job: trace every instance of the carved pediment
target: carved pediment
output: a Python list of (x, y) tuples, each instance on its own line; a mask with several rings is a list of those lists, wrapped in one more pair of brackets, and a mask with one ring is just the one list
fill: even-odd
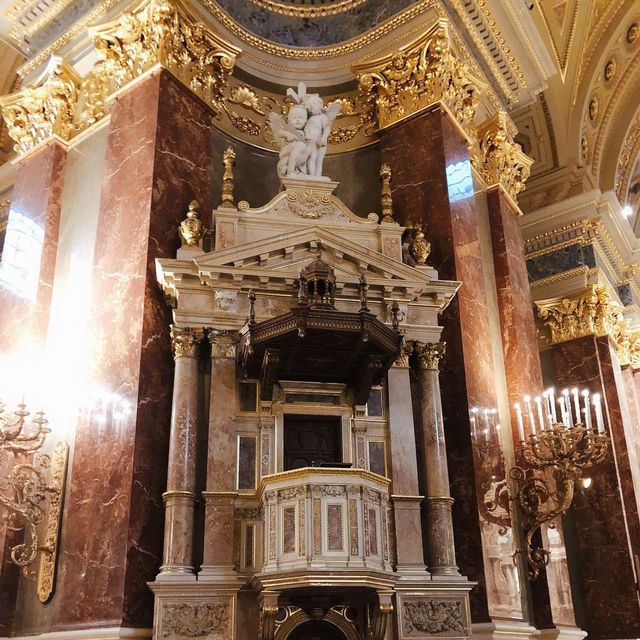
[(374, 280), (404, 280), (414, 283), (430, 283), (434, 281), (433, 276), (361, 245), (319, 226), (312, 226), (265, 240), (260, 240), (238, 247), (232, 247), (205, 254), (194, 259), (199, 273), (203, 275), (224, 271), (229, 268), (237, 270), (258, 271), (270, 271), (275, 277), (279, 271), (282, 278), (296, 278), (301, 267), (314, 258), (319, 248), (335, 270), (339, 280), (356, 281), (361, 273), (366, 273), (368, 280), (372, 275)]

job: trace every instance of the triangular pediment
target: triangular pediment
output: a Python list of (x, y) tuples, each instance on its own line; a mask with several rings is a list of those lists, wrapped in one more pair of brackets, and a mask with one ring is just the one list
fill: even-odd
[(300, 270), (321, 250), (323, 258), (333, 267), (339, 280), (351, 280), (363, 273), (368, 277), (376, 279), (405, 280), (417, 283), (429, 283), (434, 280), (433, 276), (353, 241), (318, 226), (312, 226), (268, 239), (209, 253), (193, 259), (199, 272), (204, 273), (226, 268), (231, 268), (254, 271), (282, 272), (282, 276), (296, 277)]

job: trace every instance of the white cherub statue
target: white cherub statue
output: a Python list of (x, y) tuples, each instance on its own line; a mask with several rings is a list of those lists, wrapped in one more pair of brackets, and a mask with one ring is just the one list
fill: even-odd
[(286, 92), (295, 102), (289, 111), (287, 122), (279, 115), (272, 112), (269, 116), (269, 124), (280, 147), (280, 159), (278, 163), (278, 173), (280, 177), (295, 175), (306, 175), (317, 178), (322, 178), (322, 168), (332, 124), (340, 112), (341, 106), (338, 102), (331, 103), (325, 108), (322, 98), (317, 94), (307, 94), (305, 83), (299, 82), (297, 92), (290, 88)]

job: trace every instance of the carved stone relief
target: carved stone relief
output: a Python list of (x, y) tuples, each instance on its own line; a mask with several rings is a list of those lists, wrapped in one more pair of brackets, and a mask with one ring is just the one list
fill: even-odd
[(178, 603), (164, 604), (162, 609), (161, 636), (162, 640), (190, 640), (194, 638), (200, 638), (210, 640), (227, 640), (232, 634), (230, 615), (230, 606), (226, 603), (204, 603), (198, 604)]
[(467, 635), (464, 602), (459, 600), (432, 600), (422, 599), (415, 601), (404, 601), (402, 609), (402, 625), (405, 637), (412, 638), (421, 638), (430, 635), (463, 636)]

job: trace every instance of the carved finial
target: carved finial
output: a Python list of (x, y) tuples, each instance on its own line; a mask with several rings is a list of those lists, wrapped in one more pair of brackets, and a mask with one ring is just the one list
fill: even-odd
[(399, 307), (398, 302), (394, 300), (391, 308), (392, 320), (392, 327), (395, 331), (399, 331)]
[(224, 170), (222, 186), (222, 195), (221, 206), (230, 208), (234, 207), (234, 180), (233, 169), (235, 162), (236, 154), (232, 147), (228, 147), (223, 154), (223, 160)]
[(381, 187), (381, 204), (382, 222), (389, 223), (394, 223), (393, 214), (393, 205), (391, 187), (391, 167), (385, 163), (381, 165), (380, 173)]
[(424, 266), (431, 250), (431, 245), (425, 238), (424, 232), (422, 231), (420, 227), (415, 227), (412, 237), (409, 243), (409, 253), (418, 266)]
[(255, 324), (256, 320), (255, 319), (255, 306), (256, 296), (253, 289), (251, 289), (248, 294), (249, 306), (250, 304), (248, 322), (251, 325)]
[(365, 312), (369, 311), (367, 304), (367, 296), (368, 286), (365, 275), (361, 273), (359, 280), (359, 291), (361, 306), (360, 311)]
[(192, 200), (189, 205), (186, 217), (180, 224), (179, 229), (179, 235), (183, 245), (192, 246), (199, 246), (205, 232), (204, 227), (199, 217), (199, 204), (197, 200)]

